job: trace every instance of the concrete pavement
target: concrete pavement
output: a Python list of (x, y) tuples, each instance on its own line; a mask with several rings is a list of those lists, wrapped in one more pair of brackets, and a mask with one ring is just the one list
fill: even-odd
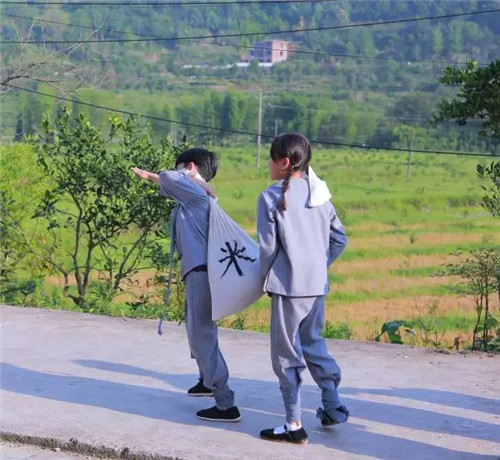
[(0, 458), (3, 460), (86, 460), (94, 457), (66, 452), (56, 449), (47, 449), (29, 445), (6, 443), (8, 442), (0, 442)]
[(322, 428), (315, 416), (321, 395), (307, 372), (303, 388), (303, 423), (310, 437), (309, 445), (302, 447), (266, 442), (258, 438), (259, 430), (283, 424), (283, 409), (277, 381), (271, 369), (268, 334), (227, 330), (220, 330), (220, 340), (231, 374), (231, 381), (243, 418), (239, 424), (202, 422), (194, 417), (195, 411), (213, 405), (211, 398), (189, 398), (184, 391), (198, 380), (195, 364), (190, 358), (184, 328), (171, 323), (165, 325), (163, 337), (156, 336), (156, 321), (101, 317), (79, 313), (4, 306), (0, 308), (2, 329), (1, 384), (1, 432), (55, 439), (63, 443), (73, 438), (87, 445), (105, 446), (139, 455), (188, 459), (349, 459), (353, 458), (414, 459), (500, 459), (500, 357), (481, 354), (443, 354), (403, 346), (328, 340), (328, 347), (343, 369), (341, 395), (352, 414), (349, 423), (328, 429)]

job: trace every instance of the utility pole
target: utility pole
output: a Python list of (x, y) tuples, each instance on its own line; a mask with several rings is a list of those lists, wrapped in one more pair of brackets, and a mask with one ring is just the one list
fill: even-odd
[(258, 122), (258, 126), (257, 147), (257, 159), (256, 164), (257, 168), (260, 168), (261, 146), (262, 123), (262, 104), (263, 100), (262, 96), (262, 92), (260, 92), (259, 95), (259, 103)]
[(412, 151), (414, 146), (415, 130), (412, 130), (412, 133), (409, 148), (408, 159), (406, 177), (408, 178), (410, 174), (411, 165), (412, 159)]
[(278, 120), (276, 117), (275, 122), (275, 137), (277, 137), (278, 133)]

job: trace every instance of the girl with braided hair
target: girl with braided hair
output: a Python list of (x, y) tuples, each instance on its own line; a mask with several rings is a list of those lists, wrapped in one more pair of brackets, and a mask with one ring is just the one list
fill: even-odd
[(271, 356), (273, 369), (278, 378), (286, 413), (286, 424), (275, 428), (261, 431), (261, 437), (268, 440), (305, 444), (309, 441), (301, 422), (300, 389), (302, 382), (301, 375), (307, 366), (313, 378), (322, 391), (322, 407), (318, 408), (317, 415), (324, 427), (346, 422), (350, 412), (340, 402), (337, 389), (341, 378), (340, 368), (328, 352), (325, 340), (320, 335), (324, 322), (324, 308), (325, 296), (328, 292), (328, 268), (341, 253), (346, 245), (346, 234), (331, 202), (327, 185), (317, 177), (309, 166), (311, 158), (311, 147), (306, 137), (295, 133), (286, 133), (274, 138), (270, 152), (269, 168), (271, 179), (279, 181), (261, 193), (258, 201), (257, 224), (260, 247), (260, 264), (265, 280), (264, 289), (272, 298), (271, 321)]

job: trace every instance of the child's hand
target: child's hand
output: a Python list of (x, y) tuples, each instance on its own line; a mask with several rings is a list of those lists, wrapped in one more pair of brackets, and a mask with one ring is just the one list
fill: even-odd
[(143, 179), (149, 180), (149, 172), (145, 170), (140, 169), (136, 167), (133, 167), (132, 170), (135, 175)]
[(157, 183), (159, 183), (159, 177), (158, 175), (136, 167), (133, 167), (132, 170), (135, 175), (143, 179), (151, 181)]

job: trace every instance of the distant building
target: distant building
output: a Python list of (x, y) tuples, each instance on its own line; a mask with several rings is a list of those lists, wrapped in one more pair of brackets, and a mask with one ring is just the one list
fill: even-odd
[(261, 64), (272, 64), (285, 61), (287, 60), (289, 51), (288, 42), (280, 40), (268, 40), (259, 42), (254, 45), (254, 49), (251, 49), (248, 57), (248, 61), (257, 60)]

